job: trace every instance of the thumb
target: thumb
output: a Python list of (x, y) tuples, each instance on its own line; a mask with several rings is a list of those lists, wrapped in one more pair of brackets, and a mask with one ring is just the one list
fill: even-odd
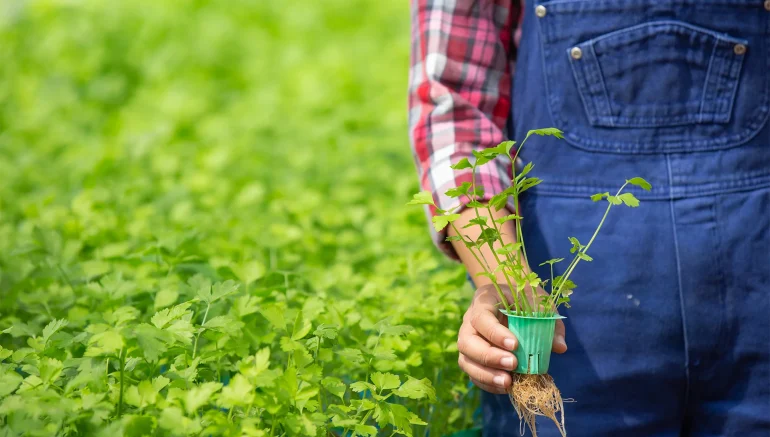
[(567, 346), (565, 338), (565, 326), (562, 320), (557, 320), (555, 327), (555, 332), (552, 349), (556, 353), (563, 353), (567, 351)]

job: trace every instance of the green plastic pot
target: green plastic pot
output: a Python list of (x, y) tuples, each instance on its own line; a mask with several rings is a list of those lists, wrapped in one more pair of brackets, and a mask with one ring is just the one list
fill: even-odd
[(500, 311), (508, 317), (509, 330), (517, 337), (519, 345), (514, 352), (519, 364), (513, 372), (523, 374), (546, 374), (549, 367), (556, 320), (566, 318), (559, 315), (544, 317), (521, 316), (508, 313), (504, 310)]

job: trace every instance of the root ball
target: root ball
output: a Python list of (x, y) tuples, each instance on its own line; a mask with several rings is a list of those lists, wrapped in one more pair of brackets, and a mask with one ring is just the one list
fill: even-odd
[(524, 424), (528, 426), (533, 436), (537, 437), (536, 416), (544, 416), (550, 418), (557, 426), (562, 436), (566, 437), (563, 406), (564, 402), (559, 391), (550, 375), (513, 374), (513, 383), (508, 393), (512, 404), (520, 420), (521, 426), (520, 434), (524, 436)]

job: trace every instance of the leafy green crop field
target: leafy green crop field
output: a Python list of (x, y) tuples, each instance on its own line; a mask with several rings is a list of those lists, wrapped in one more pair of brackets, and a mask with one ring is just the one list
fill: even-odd
[(456, 367), (456, 332), (470, 293), (461, 269), (446, 261), (432, 248), (421, 210), (404, 206), (418, 187), (406, 131), (406, 86), (409, 40), (409, 13), (406, 1), (341, 0), (231, 1), (177, 0), (3, 0), (0, 7), (0, 436), (96, 435), (227, 436), (442, 435), (471, 427), (478, 399)]

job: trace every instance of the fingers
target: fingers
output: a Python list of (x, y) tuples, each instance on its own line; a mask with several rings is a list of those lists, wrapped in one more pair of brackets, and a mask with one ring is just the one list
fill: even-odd
[(495, 386), (490, 386), (482, 383), (471, 378), (471, 382), (476, 386), (485, 391), (495, 394), (506, 394), (507, 390), (503, 388)]
[(471, 325), (475, 331), (490, 343), (503, 349), (511, 351), (516, 349), (517, 345), (517, 341), (515, 337), (507, 327), (503, 326), (495, 314), (487, 309), (481, 308), (477, 308), (472, 313), (469, 319)]
[(552, 348), (553, 352), (561, 354), (567, 351), (567, 346), (565, 338), (565, 326), (562, 320), (557, 320), (555, 327), (555, 333)]
[(467, 358), (463, 354), (459, 354), (458, 363), (462, 370), (469, 375), (476, 385), (487, 391), (495, 393), (504, 393), (511, 383), (511, 377), (509, 373), (505, 371), (493, 369), (478, 364)]
[(462, 328), (458, 340), (458, 351), (467, 358), (485, 367), (506, 370), (514, 370), (517, 365), (516, 357), (511, 353), (490, 345), (486, 340), (474, 334), (469, 333), (467, 328)]

